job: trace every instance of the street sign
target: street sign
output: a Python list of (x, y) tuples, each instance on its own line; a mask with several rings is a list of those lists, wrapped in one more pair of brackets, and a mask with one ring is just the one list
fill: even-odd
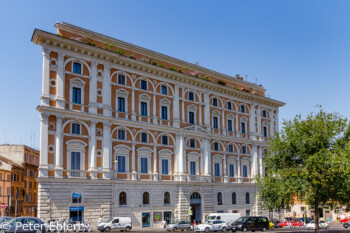
[(190, 217), (193, 213), (192, 212), (192, 210), (188, 210), (188, 214)]
[(1, 203), (1, 208), (6, 208), (6, 203)]

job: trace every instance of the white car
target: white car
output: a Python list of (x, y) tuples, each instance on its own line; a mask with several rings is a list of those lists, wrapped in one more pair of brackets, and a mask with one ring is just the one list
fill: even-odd
[(213, 221), (208, 221), (204, 222), (201, 224), (195, 226), (194, 231), (199, 232), (206, 232), (217, 231), (221, 231), (226, 232), (224, 231), (229, 230), (229, 228), (226, 223), (225, 221), (215, 220)]
[[(329, 227), (328, 223), (323, 220), (320, 220), (319, 223), (319, 227), (320, 229), (324, 229), (328, 230), (329, 228)], [(315, 220), (312, 220), (311, 222), (306, 225), (306, 229), (309, 230), (315, 230), (316, 224), (315, 225)]]
[(104, 232), (109, 232), (112, 230), (126, 231), (127, 232), (131, 231), (132, 227), (131, 217), (114, 217), (106, 222), (100, 223), (97, 228), (99, 231)]

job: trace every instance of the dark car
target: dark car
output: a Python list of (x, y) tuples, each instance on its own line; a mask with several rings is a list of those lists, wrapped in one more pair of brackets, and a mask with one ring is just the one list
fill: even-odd
[(242, 217), (236, 220), (231, 226), (231, 228), (232, 232), (241, 231), (246, 232), (249, 230), (254, 231), (258, 230), (262, 230), (264, 232), (268, 230), (269, 228), (269, 223), (268, 218), (264, 217), (257, 216), (253, 216), (251, 217)]
[(9, 221), (5, 222), (0, 225), (1, 232), (8, 233), (10, 233), (15, 232), (15, 228), (18, 233), (46, 233), (46, 229), (45, 225), (39, 218), (31, 217), (18, 217), (17, 219), (13, 219)]

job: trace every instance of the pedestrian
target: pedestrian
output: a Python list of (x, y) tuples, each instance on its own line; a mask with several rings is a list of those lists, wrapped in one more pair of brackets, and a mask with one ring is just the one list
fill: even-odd
[(98, 225), (102, 223), (103, 219), (101, 218), (103, 218), (102, 214), (98, 220)]

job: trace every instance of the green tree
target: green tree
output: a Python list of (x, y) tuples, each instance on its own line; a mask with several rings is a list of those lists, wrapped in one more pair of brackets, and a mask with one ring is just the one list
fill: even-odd
[(301, 201), (311, 206), (315, 212), (316, 227), (315, 232), (319, 232), (319, 209), (325, 207), (350, 203), (350, 145), (349, 141), (350, 137), (350, 128), (347, 120), (336, 113), (326, 113), (321, 108), (318, 112), (309, 114), (304, 120), (299, 114), (292, 120), (284, 122), (281, 132), (271, 139), (268, 145), (268, 154), (265, 160), (266, 174), (262, 177), (257, 177), (256, 183), (260, 190), (259, 191), (260, 200), (265, 208), (269, 210), (284, 208), (293, 205), (295, 201)]

